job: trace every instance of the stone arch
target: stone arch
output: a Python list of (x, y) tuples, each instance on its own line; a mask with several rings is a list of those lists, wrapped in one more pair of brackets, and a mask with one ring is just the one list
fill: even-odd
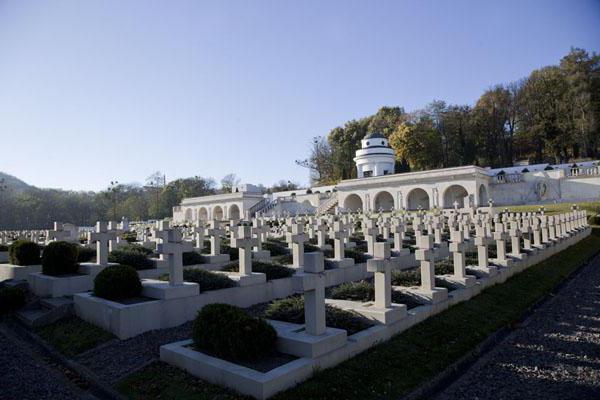
[(363, 209), (363, 204), (362, 200), (360, 196), (356, 194), (350, 194), (344, 199), (344, 203), (343, 205), (344, 209), (348, 210), (357, 211), (362, 211)]
[(386, 191), (378, 192), (374, 198), (374, 211), (378, 212), (381, 208), (384, 211), (391, 211), (394, 207), (394, 199), (391, 193)]
[(454, 203), (457, 202), (458, 204), (458, 208), (463, 208), (468, 205), (468, 197), (469, 195), (467, 189), (461, 185), (456, 184), (450, 186), (444, 191), (443, 198), (443, 208), (450, 209), (454, 208)]
[(224, 212), (222, 207), (220, 206), (215, 206), (213, 210), (213, 219), (219, 220), (219, 221), (223, 220), (224, 216)]
[(239, 207), (235, 204), (234, 204), (229, 207), (229, 219), (234, 220), (239, 220), (240, 218), (240, 211)]
[(479, 202), (479, 206), (488, 206), (488, 200), (489, 200), (488, 196), (488, 192), (486, 186), (482, 183), (479, 187), (478, 192)]
[(425, 190), (421, 188), (415, 188), (408, 193), (407, 198), (407, 210), (418, 210), (420, 205), (423, 210), (430, 209), (430, 201), (429, 196)]
[(190, 222), (193, 221), (193, 212), (192, 208), (187, 208), (185, 212), (185, 216), (184, 218), (186, 222)]
[(201, 207), (198, 211), (198, 219), (202, 221), (208, 221), (208, 212), (206, 208), (205, 207)]

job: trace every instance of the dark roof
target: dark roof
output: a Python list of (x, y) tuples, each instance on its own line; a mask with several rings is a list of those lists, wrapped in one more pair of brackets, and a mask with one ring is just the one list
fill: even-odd
[(385, 136), (378, 132), (372, 132), (364, 137), (364, 139), (381, 138), (385, 139)]

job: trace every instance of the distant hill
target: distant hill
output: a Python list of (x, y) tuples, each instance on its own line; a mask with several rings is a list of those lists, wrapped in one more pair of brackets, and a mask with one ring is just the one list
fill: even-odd
[(34, 187), (19, 179), (11, 175), (1, 172), (0, 173), (0, 180), (4, 185), (8, 186), (9, 189), (17, 192), (21, 192)]

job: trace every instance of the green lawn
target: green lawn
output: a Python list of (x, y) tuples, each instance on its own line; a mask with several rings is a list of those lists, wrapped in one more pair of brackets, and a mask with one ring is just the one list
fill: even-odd
[(595, 202), (579, 202), (569, 203), (569, 202), (554, 204), (510, 206), (505, 207), (501, 206), (497, 207), (501, 210), (507, 208), (512, 212), (531, 212), (538, 211), (541, 206), (545, 206), (545, 213), (550, 215), (570, 211), (573, 204), (577, 204), (580, 208), (588, 211), (588, 215), (594, 215), (600, 213), (600, 200)]
[(186, 400), (209, 399), (229, 400), (238, 399), (252, 399), (249, 397), (245, 397), (238, 395), (218, 386), (207, 383), (201, 380), (197, 379), (177, 368), (161, 362), (155, 362), (137, 373), (126, 378), (118, 384), (117, 389), (128, 398), (137, 400), (156, 399), (169, 399)]
[(45, 341), (67, 357), (72, 357), (82, 353), (114, 338), (112, 334), (103, 330), (76, 317), (65, 319), (38, 329), (37, 334)]
[[(600, 232), (596, 229), (593, 235), (559, 254), (511, 278), (504, 283), (487, 289), (479, 295), (466, 302), (458, 304), (385, 342), (333, 368), (319, 372), (311, 379), (275, 397), (277, 399), (367, 399), (398, 398), (435, 376), (474, 348), (492, 333), (517, 321), (530, 306), (550, 292), (582, 263), (600, 250)], [(195, 378), (184, 372), (160, 363), (156, 363), (120, 382), (118, 389), (132, 399), (150, 399), (191, 398), (202, 399), (227, 398), (242, 398)]]

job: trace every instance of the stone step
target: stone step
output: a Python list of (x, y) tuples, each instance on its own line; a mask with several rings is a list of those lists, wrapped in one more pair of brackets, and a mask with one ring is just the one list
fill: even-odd
[(43, 307), (49, 308), (68, 307), (72, 307), (74, 303), (73, 302), (72, 298), (66, 297), (59, 297), (55, 298), (48, 298), (40, 299), (40, 305)]
[(10, 279), (2, 282), (2, 286), (5, 287), (12, 287), (19, 288), (24, 290), (28, 290), (29, 289), (29, 285), (27, 281), (26, 280), (18, 279)]
[(73, 300), (69, 298), (49, 298), (39, 300), (37, 307), (35, 306), (29, 308), (25, 308), (17, 312), (16, 316), (21, 322), (30, 327), (39, 327), (51, 324), (73, 313)]

